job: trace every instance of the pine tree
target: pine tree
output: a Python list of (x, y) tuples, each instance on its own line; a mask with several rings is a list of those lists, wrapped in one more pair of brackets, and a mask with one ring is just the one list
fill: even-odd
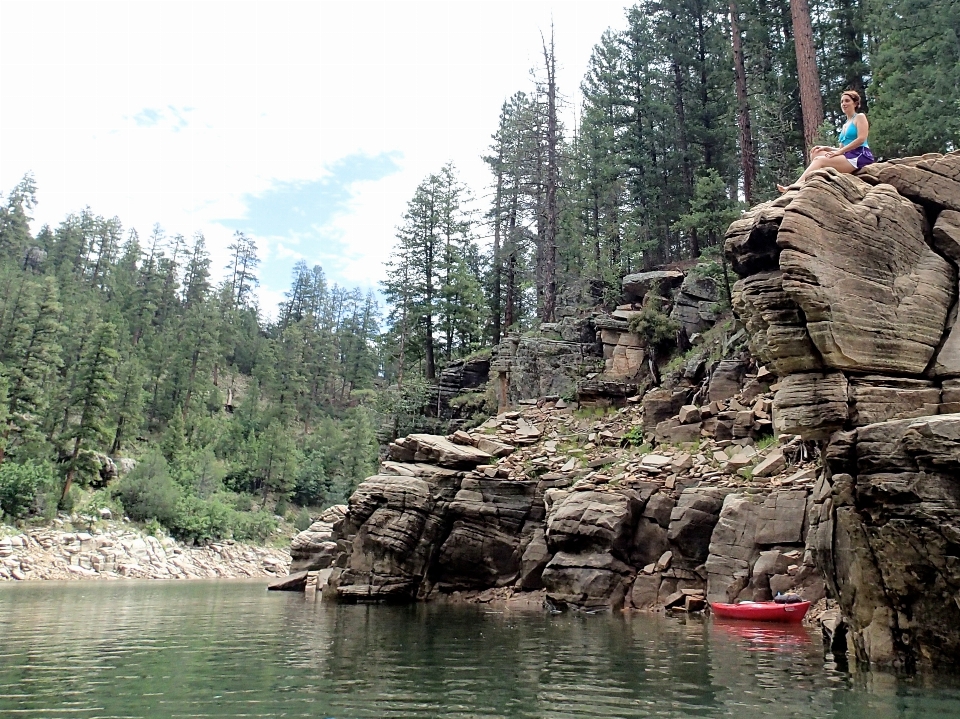
[(48, 275), (36, 290), (39, 296), (29, 311), (20, 317), (13, 330), (13, 338), (6, 348), (5, 359), (9, 366), (9, 404), (11, 424), (6, 438), (9, 447), (21, 446), (41, 441), (41, 427), (50, 396), (49, 381), (61, 363), (59, 338), (63, 328), (59, 321), (62, 309), (59, 299), (56, 281)]
[(135, 351), (131, 351), (120, 363), (117, 374), (118, 391), (116, 395), (117, 401), (111, 412), (115, 420), (114, 436), (109, 451), (110, 455), (120, 453), (130, 437), (136, 437), (142, 427), (143, 421), (142, 411), (146, 396), (143, 387), (144, 368)]
[(880, 155), (893, 156), (955, 150), (960, 146), (960, 4), (955, 0), (884, 0), (871, 5), (871, 20), (877, 42), (873, 58), (875, 100), (870, 115), (871, 128), (870, 143)]
[(438, 283), (437, 270), (441, 241), (437, 234), (438, 212), (437, 208), (438, 180), (437, 175), (431, 175), (418, 186), (412, 199), (408, 202), (403, 224), (398, 230), (396, 246), (388, 263), (388, 279), (382, 283), (384, 293), (391, 304), (402, 304), (402, 313), (408, 318), (409, 332), (403, 340), (405, 360), (412, 355), (423, 359), (425, 376), (430, 379), (436, 378), (436, 358), (434, 333), (437, 309)]
[(25, 252), (32, 243), (32, 239), (29, 226), (31, 219), (29, 213), (36, 205), (36, 185), (32, 174), (27, 173), (13, 190), (9, 193), (6, 206), (0, 208), (0, 255), (12, 259), (23, 261)]
[(231, 290), (232, 303), (234, 308), (249, 307), (253, 298), (252, 291), (259, 283), (258, 277), (254, 274), (260, 261), (257, 255), (257, 247), (255, 241), (237, 230), (234, 235), (234, 242), (227, 247), (232, 253), (231, 262), (225, 267), (232, 274), (228, 280)]
[(76, 415), (73, 423), (63, 437), (74, 441), (66, 472), (66, 476), (61, 496), (61, 502), (67, 497), (81, 462), (81, 451), (90, 451), (109, 438), (105, 423), (110, 404), (114, 397), (113, 390), (116, 383), (113, 373), (119, 354), (116, 349), (118, 337), (116, 329), (112, 324), (101, 322), (96, 329), (78, 367), (78, 380), (68, 408)]
[(263, 500), (263, 505), (265, 508), (269, 492), (280, 498), (288, 498), (295, 485), (298, 456), (295, 444), (278, 420), (273, 420), (268, 426), (259, 440), (256, 469), (261, 483)]

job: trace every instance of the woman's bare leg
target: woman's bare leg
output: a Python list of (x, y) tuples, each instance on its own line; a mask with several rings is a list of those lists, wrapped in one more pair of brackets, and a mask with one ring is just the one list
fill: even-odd
[(802, 184), (810, 173), (816, 170), (828, 167), (835, 169), (842, 173), (852, 173), (854, 169), (847, 158), (842, 155), (831, 157), (822, 156), (813, 160), (798, 180), (798, 184)]
[[(804, 172), (798, 180), (793, 183), (795, 185), (802, 184), (806, 176), (811, 170), (813, 163), (814, 162), (821, 159), (831, 159), (824, 157), (830, 152), (834, 151), (836, 148), (826, 147), (819, 147), (811, 151), (811, 164)], [(783, 193), (787, 191), (788, 187), (783, 185), (778, 184), (777, 188), (779, 192)]]
[[(831, 150), (827, 149), (820, 152), (816, 153), (810, 164), (794, 184), (795, 185), (801, 185), (805, 182), (808, 175), (813, 171), (827, 167), (831, 167), (842, 173), (852, 173), (854, 169), (850, 163), (843, 155), (839, 155), (832, 157), (825, 157)], [(781, 185), (777, 185), (777, 189), (782, 193), (786, 192), (788, 187)]]

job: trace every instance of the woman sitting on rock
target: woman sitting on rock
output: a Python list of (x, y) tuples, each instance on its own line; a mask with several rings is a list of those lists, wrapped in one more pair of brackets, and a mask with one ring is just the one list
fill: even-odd
[[(847, 118), (839, 137), (839, 148), (816, 146), (811, 149), (811, 160), (810, 164), (793, 186), (802, 185), (812, 171), (830, 166), (842, 173), (851, 173), (875, 161), (868, 144), (869, 124), (865, 114), (857, 112), (860, 106), (860, 96), (856, 91), (848, 90), (841, 95), (841, 108)], [(776, 187), (782, 193), (789, 189), (782, 185)]]

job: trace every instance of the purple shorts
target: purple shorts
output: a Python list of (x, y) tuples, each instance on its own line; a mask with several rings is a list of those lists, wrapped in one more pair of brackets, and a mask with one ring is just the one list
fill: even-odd
[(869, 148), (861, 146), (845, 153), (844, 156), (851, 164), (855, 170), (860, 169), (876, 161)]

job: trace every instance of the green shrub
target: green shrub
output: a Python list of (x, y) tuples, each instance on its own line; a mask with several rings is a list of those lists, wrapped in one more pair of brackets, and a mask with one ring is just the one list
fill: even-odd
[(276, 531), (278, 524), (274, 517), (267, 512), (255, 512), (237, 513), (233, 530), (233, 538), (239, 541), (265, 541), (270, 534)]
[(174, 516), (165, 525), (177, 539), (198, 542), (202, 542), (230, 537), (237, 512), (227, 505), (215, 499), (205, 500), (198, 497), (188, 495), (180, 498), (176, 505)]
[(639, 314), (633, 317), (630, 322), (630, 331), (645, 339), (649, 346), (660, 349), (673, 345), (676, 341), (676, 335), (680, 328), (680, 323), (672, 319), (661, 310), (661, 298), (653, 296), (648, 301)]
[(167, 461), (159, 451), (152, 451), (141, 459), (137, 466), (118, 485), (114, 493), (122, 504), (126, 513), (132, 520), (144, 522), (153, 519), (170, 528), (179, 511), (178, 504), (182, 492), (171, 476)]
[(627, 432), (623, 436), (621, 441), (624, 446), (635, 447), (642, 447), (644, 444), (644, 438), (643, 427), (640, 425), (635, 425)]
[(294, 520), (294, 527), (299, 531), (304, 531), (310, 527), (313, 522), (312, 517), (308, 509), (304, 507), (299, 512)]
[(255, 506), (258, 502), (259, 498), (252, 494), (242, 492), (238, 493), (224, 491), (216, 494), (211, 498), (228, 505), (233, 509), (240, 512), (254, 511)]
[(184, 495), (177, 503), (175, 516), (165, 525), (172, 535), (182, 541), (205, 542), (231, 538), (241, 541), (263, 541), (277, 529), (278, 524), (272, 514), (263, 511), (247, 512), (239, 512), (219, 497), (204, 499), (190, 495)]
[(42, 501), (45, 492), (55, 493), (58, 484), (55, 474), (48, 465), (29, 460), (21, 464), (6, 462), (0, 466), (0, 514), (5, 514), (13, 518), (21, 518), (30, 513), (37, 513), (39, 499), (41, 504), (46, 504)]

